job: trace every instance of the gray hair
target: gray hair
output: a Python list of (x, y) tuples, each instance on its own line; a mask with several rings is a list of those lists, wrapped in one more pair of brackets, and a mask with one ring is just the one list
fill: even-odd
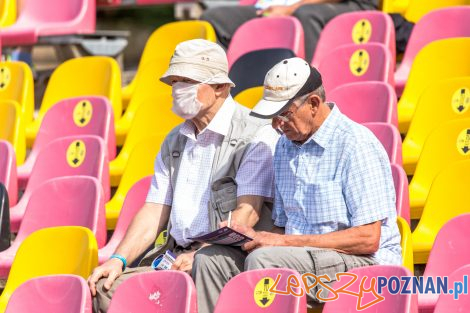
[(315, 90), (307, 94), (297, 98), (294, 102), (297, 106), (298, 107), (302, 106), (311, 95), (317, 95), (324, 103), (326, 100), (325, 90), (323, 85), (322, 85)]

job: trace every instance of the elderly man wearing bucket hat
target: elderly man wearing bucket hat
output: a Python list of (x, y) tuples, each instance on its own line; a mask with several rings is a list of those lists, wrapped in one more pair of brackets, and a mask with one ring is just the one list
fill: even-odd
[[(273, 120), (273, 126), (284, 133), (277, 143), (274, 160), (275, 176), (275, 199), (273, 213), (275, 228), (273, 232), (258, 232), (245, 225), (232, 225), (233, 228), (254, 239), (242, 247), (243, 251), (220, 246), (212, 246), (201, 249), (195, 256), (194, 275), (199, 282), (198, 297), (199, 312), (207, 313), (213, 310), (222, 286), (240, 271), (267, 268), (291, 268), (302, 274), (327, 275), (334, 281), (336, 273), (345, 272), (354, 267), (378, 264), (401, 264), (400, 236), (396, 221), (395, 194), (389, 161), (382, 145), (368, 129), (344, 116), (334, 104), (325, 102), (325, 94), (320, 73), (299, 57), (280, 61), (266, 74), (264, 85), (264, 99), (252, 110), (252, 115)], [(315, 295), (322, 287), (317, 284), (307, 296), (309, 303), (320, 302)], [(326, 298), (326, 288), (322, 289), (321, 297)], [(309, 277), (309, 286), (314, 286), (314, 279)]]
[[(145, 204), (134, 218), (123, 240), (109, 260), (95, 269), (88, 281), (94, 298), (94, 309), (105, 312), (116, 287), (123, 281), (135, 273), (155, 270), (152, 265), (168, 264), (172, 257), (176, 258), (171, 268), (191, 273), (194, 253), (202, 246), (190, 239), (217, 229), (231, 214), (231, 220), (246, 226), (272, 229), (271, 211), (273, 194), (273, 151), (278, 135), (266, 121), (249, 115), (250, 111), (235, 102), (230, 95), (230, 87), (234, 85), (228, 77), (228, 64), (224, 50), (216, 44), (205, 40), (191, 40), (179, 44), (175, 50), (168, 70), (160, 80), (172, 86), (173, 102), (172, 111), (186, 120), (167, 135), (155, 162), (155, 172)], [(167, 229), (168, 237), (164, 245), (157, 246), (145, 255), (138, 267), (126, 269), (127, 265), (132, 263), (154, 243), (157, 236)]]

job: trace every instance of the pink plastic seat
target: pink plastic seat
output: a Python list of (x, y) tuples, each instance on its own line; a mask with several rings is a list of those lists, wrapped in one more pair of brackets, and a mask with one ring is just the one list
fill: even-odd
[(395, 164), (402, 165), (402, 146), (401, 137), (397, 128), (391, 124), (383, 123), (365, 123), (363, 125), (370, 129), (383, 145), (389, 157), (391, 164)]
[(36, 138), (32, 149), (27, 159), (23, 165), (18, 168), (18, 174), (19, 188), (24, 189), (28, 180), (39, 152), (43, 148), (50, 142), (58, 138), (70, 136), (85, 135), (95, 135), (101, 137), (107, 145), (108, 156), (110, 160), (114, 159), (116, 154), (116, 146), (114, 124), (113, 109), (107, 98), (96, 96), (81, 97), (66, 99), (59, 102), (50, 108), (45, 115)]
[(74, 176), (81, 175), (95, 177), (100, 181), (104, 191), (105, 201), (108, 201), (110, 196), (109, 171), (109, 164), (105, 145), (103, 140), (96, 136), (78, 136), (74, 137), (67, 137), (56, 139), (43, 148), (38, 155), (29, 180), (24, 193), (17, 205), (10, 210), (11, 232), (17, 232), (25, 211), (30, 195), (35, 188), (47, 180), (54, 178), (65, 176)]
[(145, 203), (146, 198), (150, 185), (152, 176), (148, 176), (136, 182), (128, 192), (124, 201), (124, 203), (120, 212), (118, 220), (112, 236), (107, 244), (101, 249), (99, 249), (99, 263), (101, 264), (108, 260), (110, 256), (114, 253), (117, 247), (123, 239), (129, 225), (136, 214)]
[[(466, 312), (470, 307), (470, 296), (461, 294), (456, 301), (453, 294), (440, 294), (433, 313)], [(461, 267), (453, 272), (449, 276), (449, 289), (454, 288), (454, 282), (461, 282), (463, 285), (463, 278), (465, 275), (470, 278), (470, 264)]]
[(392, 175), (393, 177), (396, 195), (397, 215), (405, 219), (410, 226), (410, 217), (409, 198), (408, 179), (406, 174), (403, 168), (399, 165), (395, 164), (391, 164)]
[(66, 1), (60, 0), (23, 0), (21, 9), (16, 23), (9, 27), (2, 28), (1, 33), (2, 42), (3, 46), (34, 45), (40, 36), (50, 36), (93, 33), (95, 30), (96, 17), (95, 0), (70, 0)]
[(166, 270), (164, 271), (156, 271), (136, 274), (125, 281), (117, 288), (110, 305), (108, 313), (118, 313), (131, 312), (148, 313), (152, 312), (167, 313), (179, 312), (184, 313), (197, 313), (197, 307), (196, 292), (194, 284), (190, 276), (184, 272), (178, 271)]
[(16, 157), (13, 148), (9, 142), (0, 139), (0, 182), (4, 185), (8, 192), (10, 206), (16, 205), (18, 197), (17, 176)]
[(414, 27), (408, 42), (402, 61), (395, 74), (396, 91), (398, 96), (402, 94), (410, 72), (413, 61), (420, 50), (430, 42), (452, 37), (470, 37), (470, 24), (466, 22), (470, 19), (470, 6), (455, 6), (436, 10), (429, 13), (422, 17)]
[(318, 66), (325, 55), (339, 46), (346, 44), (361, 44), (374, 42), (384, 44), (389, 50), (392, 56), (393, 63), (395, 63), (395, 56), (396, 52), (395, 45), (395, 30), (393, 22), (388, 14), (378, 11), (359, 11), (355, 12), (341, 14), (330, 21), (322, 31), (313, 57), (312, 66)]
[(276, 48), (284, 48), (292, 50), (298, 57), (304, 58), (305, 54), (304, 47), (304, 36), (303, 29), (300, 23), (296, 18), (288, 16), (282, 17), (274, 17), (253, 19), (240, 26), (234, 34), (227, 52), (227, 56), (230, 67), (239, 57), (248, 52), (265, 49)]
[[(416, 295), (410, 294), (391, 294), (387, 287), (383, 287), (381, 295), (384, 300), (363, 310), (356, 310), (358, 298), (351, 295), (342, 293), (338, 294), (338, 300), (326, 302), (322, 312), (324, 313), (353, 312), (363, 312), (400, 313), (417, 313)], [(395, 276), (399, 278), (403, 276), (412, 276), (409, 270), (402, 266), (390, 265), (376, 265), (354, 268), (347, 273), (353, 273), (358, 276), (357, 280), (350, 286), (346, 288), (346, 290), (359, 293), (361, 280), (366, 277), (364, 285), (368, 289), (371, 283), (371, 278), (381, 276), (389, 278)], [(337, 290), (341, 287), (350, 282), (352, 278), (345, 276), (333, 285), (333, 289)], [(378, 298), (368, 291), (361, 300), (362, 305), (368, 304)], [(376, 283), (376, 291), (378, 283)]]
[(343, 45), (333, 50), (328, 54), (323, 57), (318, 67), (323, 79), (323, 84), (326, 90), (326, 94), (341, 85), (355, 82), (374, 81), (386, 82), (394, 87), (394, 76), (392, 58), (390, 51), (382, 44), (372, 43), (356, 45), (356, 44)]
[(62, 275), (43, 276), (30, 279), (18, 287), (12, 295), (9, 301), (5, 312), (10, 313), (38, 313), (42, 312), (57, 313), (69, 312), (80, 313), (88, 313), (92, 312), (92, 306), (91, 295), (85, 279), (79, 276), (62, 274)]
[[(259, 284), (264, 284), (266, 289), (271, 287), (276, 279), (277, 275), (282, 275), (276, 288), (278, 290), (286, 290), (288, 278), (291, 274), (297, 277), (298, 281), (302, 283), (302, 279), (299, 273), (291, 269), (275, 268), (271, 269), (262, 269), (243, 272), (232, 278), (224, 287), (220, 295), (215, 308), (214, 313), (233, 313), (242, 311), (251, 313), (258, 312), (290, 312), (288, 313), (306, 312), (306, 298), (305, 294), (301, 297), (296, 297), (292, 295), (282, 295), (274, 294), (274, 298), (272, 298), (272, 303), (267, 296), (268, 302), (262, 303), (257, 303), (255, 299), (255, 287)], [(263, 300), (263, 294), (257, 299)], [(294, 291), (299, 292), (299, 291), (294, 288)]]
[(369, 81), (342, 85), (327, 93), (328, 100), (336, 103), (343, 114), (347, 115), (351, 119), (359, 123), (379, 122), (388, 123), (398, 127), (397, 110), (397, 101), (394, 89), (387, 83), (375, 81)]
[[(430, 253), (423, 277), (449, 276), (454, 271), (465, 265), (470, 264), (470, 252), (466, 238), (470, 235), (470, 214), (462, 214), (450, 220), (442, 227), (437, 235)], [(437, 294), (418, 294), (418, 303), (420, 312), (434, 312), (434, 308), (439, 297)], [(449, 287), (453, 287), (453, 284), (449, 281)], [(456, 311), (445, 311), (448, 312), (458, 312)], [(462, 276), (457, 280), (462, 280)], [(447, 208), (441, 208), (444, 210)]]
[(98, 247), (104, 246), (106, 242), (106, 224), (103, 194), (101, 184), (96, 178), (88, 176), (67, 176), (52, 179), (45, 182), (36, 188), (31, 192), (17, 236), (11, 246), (6, 250), (0, 253), (0, 278), (5, 279), (8, 275), (13, 261), (19, 247), (25, 238), (37, 230), (50, 227), (61, 226), (81, 226), (89, 228), (94, 234), (97, 240)]

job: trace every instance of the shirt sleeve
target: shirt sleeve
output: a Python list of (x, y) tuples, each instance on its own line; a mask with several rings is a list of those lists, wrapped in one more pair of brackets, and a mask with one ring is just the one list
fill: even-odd
[(287, 217), (284, 208), (283, 202), (280, 194), (276, 186), (275, 191), (275, 198), (273, 207), (272, 218), (274, 220), (274, 224), (279, 227), (285, 227), (287, 223)]
[(348, 165), (345, 169), (343, 183), (343, 191), (348, 211), (351, 217), (351, 226), (359, 226), (378, 221), (382, 221), (390, 217), (396, 216), (395, 192), (394, 187), (389, 160), (385, 151), (378, 140), (372, 140), (358, 143), (351, 147), (352, 151), (348, 160)]
[(171, 206), (172, 204), (173, 192), (172, 187), (170, 182), (169, 171), (165, 165), (163, 161), (160, 153), (159, 152), (155, 160), (154, 169), (154, 174), (151, 183), (149, 191), (147, 195), (146, 202), (161, 204)]
[(265, 127), (261, 128), (257, 135), (249, 145), (242, 160), (236, 176), (237, 186), (237, 196), (250, 195), (261, 196), (272, 199), (274, 195), (274, 181), (273, 156), (275, 148), (279, 135), (274, 131), (270, 125), (266, 125)]

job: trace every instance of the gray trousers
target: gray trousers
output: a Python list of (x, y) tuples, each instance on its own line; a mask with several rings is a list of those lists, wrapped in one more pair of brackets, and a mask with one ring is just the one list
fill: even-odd
[[(303, 5), (292, 14), (301, 22), (304, 30), (305, 44), (305, 57), (308, 62), (311, 62), (321, 31), (330, 20), (339, 14), (361, 10), (375, 10), (376, 6), (372, 2), (364, 1), (359, 2), (345, 1), (344, 2), (332, 4), (309, 4)], [(233, 35), (240, 25), (256, 17), (256, 10), (254, 6), (231, 6), (229, 7), (215, 7), (204, 12), (201, 18), (211, 23), (215, 29), (219, 43), (227, 49)]]
[[(310, 273), (317, 275), (327, 274), (330, 278), (334, 279), (336, 273), (345, 272), (353, 268), (377, 264), (370, 256), (359, 256), (343, 254), (333, 250), (329, 250), (304, 247), (269, 247), (257, 249), (249, 254), (236, 247), (214, 245), (203, 248), (196, 253), (192, 271), (192, 276), (195, 281), (199, 313), (211, 313), (214, 309), (221, 290), (230, 279), (243, 271), (267, 268), (288, 268), (296, 270), (301, 274)], [(313, 288), (307, 296), (307, 301), (310, 307), (320, 302), (314, 295), (322, 287), (318, 286)], [(321, 297), (327, 297), (326, 293), (322, 293)], [(313, 284), (313, 280), (308, 284)]]

